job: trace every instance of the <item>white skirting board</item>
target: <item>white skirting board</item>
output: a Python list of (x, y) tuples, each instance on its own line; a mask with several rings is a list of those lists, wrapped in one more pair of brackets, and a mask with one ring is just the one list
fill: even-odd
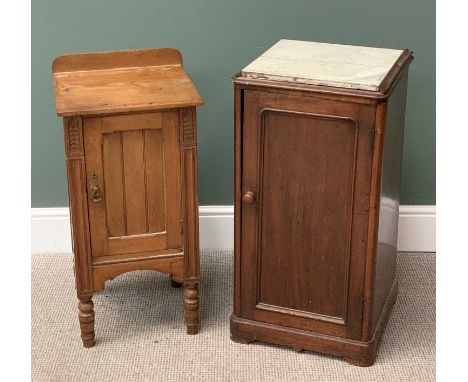
[[(33, 253), (55, 252), (60, 253), (70, 253), (71, 249), (69, 211), (67, 207), (59, 208), (32, 208), (31, 215), (31, 230), (32, 240), (31, 247)], [(436, 206), (430, 206), (400, 206), (398, 251), (436, 252)], [(219, 249), (228, 250), (233, 248), (233, 206), (200, 206), (200, 249)]]

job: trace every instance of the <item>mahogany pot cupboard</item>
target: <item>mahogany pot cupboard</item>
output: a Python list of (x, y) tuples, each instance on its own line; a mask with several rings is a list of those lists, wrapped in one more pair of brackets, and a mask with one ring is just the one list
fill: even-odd
[(57, 114), (64, 118), (65, 148), (75, 273), (81, 335), (84, 347), (91, 347), (95, 345), (93, 294), (104, 289), (106, 281), (126, 272), (138, 270), (153, 270), (170, 274), (174, 286), (184, 285), (185, 321), (189, 335), (198, 333), (198, 302), (199, 264), (197, 180), (196, 106), (202, 105), (203, 101), (184, 69), (180, 52), (171, 48), (79, 54), (60, 56), (52, 64)]
[(397, 279), (395, 269), (399, 207), (400, 177), (408, 70), (413, 54), (407, 50), (382, 49), (287, 40), (281, 40), (234, 77), (235, 137), (235, 244), (234, 311), (231, 317), (231, 339), (243, 343), (262, 341), (285, 345), (297, 350), (310, 350), (343, 357), (352, 365), (371, 366), (376, 358), (376, 350), (397, 294)]

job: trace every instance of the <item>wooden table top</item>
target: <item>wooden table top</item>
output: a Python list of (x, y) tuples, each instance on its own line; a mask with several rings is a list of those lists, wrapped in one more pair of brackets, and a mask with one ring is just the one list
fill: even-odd
[(62, 116), (85, 115), (102, 115), (176, 108), (202, 105), (203, 101), (182, 64), (182, 57), (179, 51), (173, 48), (144, 49), (143, 50), (90, 53), (60, 56), (53, 63), (53, 73), (57, 115)]

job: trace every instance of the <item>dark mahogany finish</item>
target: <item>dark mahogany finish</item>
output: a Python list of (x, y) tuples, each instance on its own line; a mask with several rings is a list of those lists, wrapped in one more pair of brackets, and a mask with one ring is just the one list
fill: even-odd
[(344, 357), (350, 363), (362, 366), (373, 365), (377, 347), (397, 293), (397, 281), (395, 268), (400, 176), (408, 68), (413, 56), (406, 49), (386, 77), (379, 92), (294, 84), (235, 76), (235, 249), (234, 310), (231, 320), (231, 339), (243, 343), (262, 341), (286, 345), (298, 350), (306, 349)]

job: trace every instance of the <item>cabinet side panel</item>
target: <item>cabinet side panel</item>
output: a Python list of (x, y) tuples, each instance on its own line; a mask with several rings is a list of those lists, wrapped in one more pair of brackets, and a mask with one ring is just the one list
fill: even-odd
[(378, 233), (374, 280), (374, 300), (372, 312), (372, 334), (377, 325), (381, 312), (396, 276), (396, 251), (398, 231), (399, 206), (400, 198), (400, 183), (404, 128), (405, 122), (406, 100), (408, 69), (406, 70), (388, 101), (384, 139), (383, 155), (382, 160), (381, 187)]
[(240, 285), (241, 281), (240, 277), (241, 269), (241, 214), (242, 160), (242, 130), (243, 108), (243, 91), (239, 87), (235, 85), (234, 90), (234, 279), (234, 307), (233, 312), (235, 316), (240, 316), (240, 300), (241, 290)]

